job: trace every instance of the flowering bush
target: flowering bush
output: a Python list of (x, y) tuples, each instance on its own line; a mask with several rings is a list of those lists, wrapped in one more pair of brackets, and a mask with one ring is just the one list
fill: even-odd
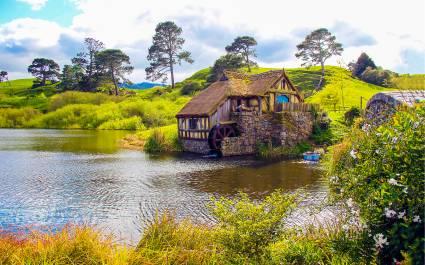
[(425, 151), (425, 108), (423, 105), (397, 112), (390, 121), (378, 127), (369, 126), (367, 121), (357, 122), (352, 131), (339, 146), (335, 146), (329, 166), (329, 180), (333, 198), (341, 200), (350, 208), (358, 209), (360, 221), (367, 225), (369, 232), (369, 239), (377, 253), (380, 264), (391, 264), (404, 258), (403, 254), (407, 254), (412, 260), (413, 264), (422, 264), (424, 257), (424, 227), (425, 177), (424, 173)]

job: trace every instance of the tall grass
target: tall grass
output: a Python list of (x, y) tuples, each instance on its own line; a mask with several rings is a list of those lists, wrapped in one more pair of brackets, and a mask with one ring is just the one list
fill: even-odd
[(391, 85), (396, 88), (406, 90), (424, 90), (425, 88), (425, 74), (414, 74), (412, 75), (406, 74), (404, 75), (400, 75), (396, 77), (392, 77), (390, 81)]
[(34, 119), (40, 116), (41, 114), (39, 111), (32, 108), (26, 107), (28, 108), (16, 109), (9, 108), (1, 109), (0, 107), (0, 128), (19, 128), (26, 127), (29, 122)]

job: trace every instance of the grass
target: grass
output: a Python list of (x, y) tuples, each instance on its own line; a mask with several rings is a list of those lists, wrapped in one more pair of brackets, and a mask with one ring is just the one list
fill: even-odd
[(399, 75), (399, 76), (391, 78), (391, 86), (392, 86), (399, 89), (410, 90), (424, 90), (425, 88), (425, 74), (411, 74), (413, 75), (408, 74)]
[(250, 200), (245, 193), (232, 200), (222, 198), (211, 202), (211, 212), (217, 217), (218, 223), (214, 225), (196, 224), (189, 219), (178, 220), (175, 214), (169, 211), (157, 215), (154, 220), (145, 230), (137, 246), (129, 246), (118, 244), (113, 236), (103, 234), (94, 227), (69, 226), (55, 233), (42, 233), (34, 232), (29, 234), (9, 233), (0, 233), (0, 264), (53, 264), (57, 265), (68, 264), (111, 264), (115, 265), (162, 264), (284, 264), (373, 264), (374, 252), (361, 243), (362, 232), (355, 227), (344, 229), (343, 222), (335, 220), (331, 223), (319, 226), (309, 226), (304, 229), (283, 227), (279, 224), (293, 203), (294, 195), (283, 195), (279, 192), (274, 192), (261, 201)]

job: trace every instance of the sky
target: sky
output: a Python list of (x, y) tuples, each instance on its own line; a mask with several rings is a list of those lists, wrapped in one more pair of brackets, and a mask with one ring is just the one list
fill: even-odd
[(295, 57), (296, 47), (312, 30), (325, 27), (336, 36), (337, 41), (343, 44), (344, 51), (341, 57), (334, 57), (325, 63), (335, 65), (341, 60), (347, 64), (357, 58), (361, 52), (366, 52), (380, 67), (401, 73), (425, 73), (425, 0), (385, 1), (357, 0), (288, 1), (284, 0), (264, 0), (260, 1), (238, 0), (63, 0), (0, 0), (0, 70), (9, 71), (9, 79), (30, 77), (26, 70), (34, 58), (41, 57), (53, 59), (61, 65), (70, 64), (70, 59), (83, 49), (83, 41), (85, 37), (92, 37), (103, 41), (107, 48), (118, 48), (128, 54), (135, 69), (129, 77), (132, 82), (141, 82), (145, 80), (145, 69), (148, 65), (146, 57), (156, 25), (161, 22), (171, 20), (183, 29), (183, 36), (186, 40), (184, 49), (190, 51), (195, 62), (191, 64), (186, 63), (176, 67), (176, 80), (182, 80), (198, 70), (212, 65), (218, 57), (225, 54), (224, 47), (229, 44), (238, 36), (248, 35), (254, 37), (258, 42), (256, 59), (260, 66), (285, 68), (298, 67), (303, 63)]

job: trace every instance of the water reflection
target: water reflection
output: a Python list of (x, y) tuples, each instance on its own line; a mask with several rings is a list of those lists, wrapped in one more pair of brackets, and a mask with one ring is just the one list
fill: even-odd
[(290, 192), (301, 190), (313, 198), (323, 193), (325, 189), (320, 177), (320, 170), (315, 166), (297, 162), (263, 163), (249, 157), (240, 157), (225, 159), (207, 159), (188, 154), (151, 156), (138, 151), (119, 150), (117, 140), (127, 132), (105, 131), (12, 130), (0, 130), (0, 224), (0, 228), (9, 229), (13, 226), (35, 225), (60, 226), (67, 223), (77, 223), (82, 222), (96, 225), (122, 236), (127, 240), (136, 241), (139, 236), (139, 229), (153, 218), (157, 210), (174, 209), (180, 218), (188, 216), (201, 221), (210, 221), (211, 217), (205, 207), (211, 196), (232, 196), (241, 189), (255, 197), (260, 197), (277, 188)]

